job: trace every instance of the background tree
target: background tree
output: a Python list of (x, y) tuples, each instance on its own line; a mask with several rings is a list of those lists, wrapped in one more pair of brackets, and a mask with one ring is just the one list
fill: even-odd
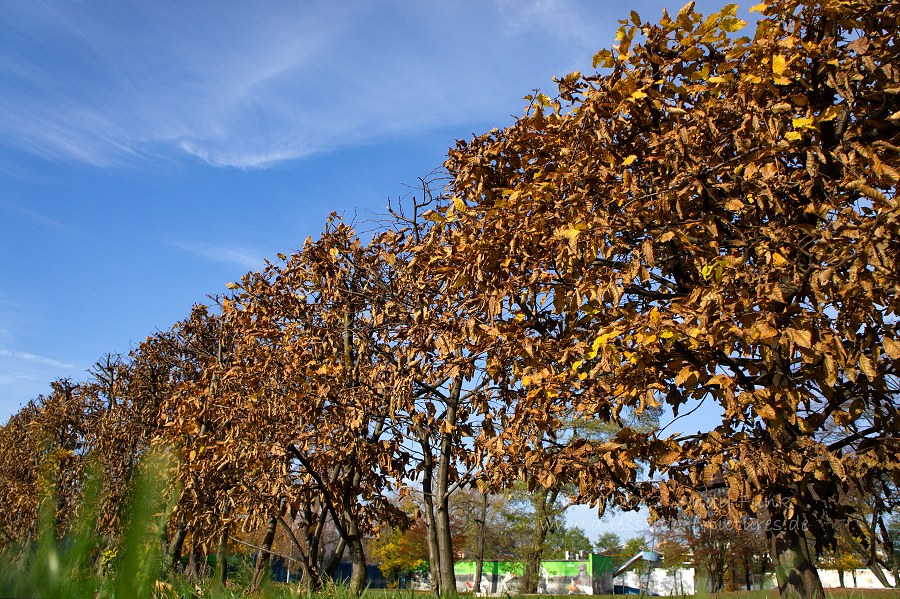
[(428, 550), (427, 543), (423, 542), (427, 533), (424, 522), (420, 520), (411, 527), (405, 530), (395, 527), (387, 528), (381, 531), (370, 544), (370, 553), (374, 563), (380, 568), (388, 582), (389, 588), (398, 588), (401, 577), (427, 569)]
[(618, 534), (611, 532), (606, 532), (599, 535), (593, 546), (593, 551), (600, 554), (612, 557), (621, 554), (623, 544), (621, 539)]
[(856, 570), (864, 566), (865, 562), (854, 549), (853, 545), (842, 534), (838, 536), (836, 547), (826, 551), (819, 560), (818, 565), (823, 568), (838, 570), (839, 581), (840, 587), (847, 587), (845, 576), (846, 571), (851, 572), (852, 587), (856, 587)]

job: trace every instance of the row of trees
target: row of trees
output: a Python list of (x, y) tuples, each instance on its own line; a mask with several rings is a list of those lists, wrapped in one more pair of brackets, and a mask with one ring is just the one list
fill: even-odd
[[(727, 517), (737, 526), (749, 515), (761, 521), (782, 592), (822, 597), (814, 556), (834, 544), (843, 525), (868, 553), (867, 564), (879, 571), (893, 552), (887, 526), (900, 478), (898, 395), (900, 256), (898, 62), (900, 6), (895, 2), (778, 0), (759, 7), (763, 14), (752, 38), (734, 35), (743, 26), (732, 5), (705, 19), (689, 6), (653, 25), (633, 14), (617, 32), (618, 45), (593, 57), (600, 74), (561, 77), (556, 99), (537, 93), (517, 123), (458, 144), (445, 164), (451, 178), (445, 194), (428, 191), (394, 215), (395, 224), (366, 241), (334, 217), (320, 237), (231, 285), (229, 293), (124, 355), (101, 359), (85, 383), (57, 382), (50, 393), (22, 409), (2, 428), (0, 478), (3, 542), (23, 541), (33, 534), (41, 480), (52, 480), (61, 535), (76, 508), (86, 463), (93, 461), (105, 478), (100, 533), (114, 539), (133, 466), (154, 444), (173, 448), (181, 460), (173, 480), (180, 486), (167, 537), (173, 561), (189, 546), (192, 557), (214, 547), (224, 556), (236, 527), (266, 530), (264, 549), (280, 526), (291, 530), (308, 586), (316, 586), (330, 567), (321, 536), (332, 525), (354, 565), (351, 587), (361, 589), (366, 561), (362, 537), (412, 521), (395, 500), (419, 488), (436, 591), (455, 592), (450, 496), (463, 487), (497, 492), (523, 483), (546, 508), (565, 488), (572, 501), (631, 509), (645, 504), (656, 519)], [(718, 406), (722, 421), (709, 431), (685, 435), (674, 425), (641, 428), (632, 419), (665, 407), (677, 416), (702, 404)], [(862, 497), (869, 507), (865, 521), (858, 517)]]

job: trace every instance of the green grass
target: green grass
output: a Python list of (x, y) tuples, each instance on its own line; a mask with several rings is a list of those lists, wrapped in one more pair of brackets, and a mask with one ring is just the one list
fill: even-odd
[[(0, 554), (0, 597), (51, 597), (63, 599), (130, 597), (136, 599), (151, 599), (169, 588), (182, 594), (191, 594), (190, 588), (180, 588), (178, 581), (167, 582), (161, 541), (166, 518), (172, 506), (166, 492), (167, 454), (161, 452), (148, 455), (137, 472), (121, 542), (111, 546), (99, 539), (96, 533), (96, 514), (92, 508), (99, 503), (100, 482), (96, 472), (88, 471), (85, 477), (78, 516), (70, 531), (61, 540), (57, 538), (56, 499), (51, 476), (44, 476), (37, 539), (25, 546), (6, 547)], [(45, 472), (54, 472), (51, 463)]]

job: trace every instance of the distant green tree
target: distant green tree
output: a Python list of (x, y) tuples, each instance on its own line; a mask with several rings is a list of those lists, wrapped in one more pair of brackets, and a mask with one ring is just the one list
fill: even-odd
[(616, 534), (611, 532), (607, 532), (600, 535), (594, 543), (593, 547), (595, 552), (607, 555), (619, 554), (621, 552), (623, 544), (621, 538)]
[(546, 559), (560, 559), (564, 557), (566, 552), (582, 552), (589, 553), (592, 549), (592, 545), (583, 528), (576, 526), (567, 526), (563, 525), (555, 528), (548, 536), (543, 558)]

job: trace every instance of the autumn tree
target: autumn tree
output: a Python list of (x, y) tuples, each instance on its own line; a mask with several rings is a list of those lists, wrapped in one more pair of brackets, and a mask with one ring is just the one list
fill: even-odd
[(227, 578), (227, 559), (229, 534), (237, 514), (234, 508), (244, 506), (239, 502), (241, 467), (239, 452), (233, 451), (232, 426), (238, 415), (230, 409), (235, 397), (243, 393), (229, 384), (224, 375), (233, 357), (235, 331), (221, 315), (221, 307), (196, 304), (187, 317), (173, 326), (169, 340), (178, 361), (178, 371), (172, 389), (160, 407), (162, 424), (153, 442), (177, 448), (179, 460), (177, 477), (172, 483), (180, 487), (180, 494), (172, 514), (173, 521), (177, 522), (176, 540), (183, 535), (191, 539), (191, 550), (188, 568), (189, 576), (197, 576), (200, 562), (207, 553), (216, 553), (217, 581), (224, 585)]
[[(633, 13), (616, 34), (618, 45), (595, 55), (596, 75), (561, 77), (557, 99), (538, 93), (516, 124), (460, 143), (447, 160), (455, 201), (441, 215), (442, 234), (455, 249), (446, 277), (476, 288), (485, 301), (496, 302), (497, 333), (509, 342), (494, 355), (516, 362), (516, 378), (528, 393), (504, 430), (509, 453), (527, 463), (537, 435), (557, 427), (562, 406), (604, 421), (618, 421), (623, 409), (668, 405), (676, 414), (705, 402), (721, 412), (721, 422), (709, 431), (685, 435), (670, 429), (646, 436), (626, 426), (608, 443), (575, 442), (553, 460), (533, 460), (546, 477), (573, 481), (585, 497), (632, 507), (645, 500), (656, 517), (672, 516), (681, 507), (705, 517), (704, 493), (725, 488), (734, 521), (748, 513), (763, 519), (782, 594), (823, 597), (813, 556), (834, 541), (834, 524), (852, 510), (852, 492), (874, 492), (872, 473), (897, 481), (898, 383), (898, 210), (895, 199), (898, 176), (898, 4), (872, 1), (822, 2), (782, 0), (757, 7), (763, 14), (751, 38), (734, 34), (745, 26), (731, 5), (705, 19), (691, 5), (653, 25)], [(548, 336), (536, 330), (535, 307), (556, 314), (563, 334)], [(642, 459), (651, 465), (651, 480), (639, 482), (635, 474)], [(825, 430), (840, 431), (840, 437), (823, 440)]]
[(70, 379), (60, 379), (51, 383), (51, 393), (38, 398), (38, 410), (30, 434), (34, 437), (30, 448), (39, 450), (38, 459), (30, 462), (38, 465), (38, 499), (49, 504), (53, 531), (58, 539), (63, 539), (76, 519), (80, 509), (92, 509), (81, 502), (85, 473), (85, 439), (89, 423), (87, 402), (81, 386)]
[(393, 358), (408, 379), (409, 393), (397, 396), (391, 406), (391, 417), (396, 433), (413, 448), (413, 461), (408, 476), (422, 492), (422, 509), (428, 529), (430, 563), (435, 593), (443, 595), (455, 595), (453, 524), (451, 510), (451, 496), (474, 483), (481, 488), (489, 485), (484, 441), (495, 437), (514, 400), (516, 391), (503, 381), (513, 366), (490, 356), (489, 348), (500, 342), (488, 315), (498, 307), (493, 299), (481, 297), (462, 279), (447, 279), (446, 270), (454, 262), (456, 249), (438, 225), (445, 217), (439, 215), (448, 198), (432, 194), (428, 181), (423, 181), (421, 197), (414, 198), (405, 211), (391, 210), (397, 225), (381, 238), (392, 260), (389, 303), (397, 312), (389, 332)]
[(246, 422), (253, 413), (265, 415), (246, 432), (258, 440), (254, 463), (268, 463), (267, 455), (275, 458), (272, 469), (254, 471), (254, 484), (261, 496), (282, 497), (288, 504), (292, 522), (300, 517), (311, 534), (297, 546), (303, 552), (306, 583), (311, 589), (321, 584), (321, 535), (329, 521), (342, 538), (338, 559), (345, 545), (352, 563), (350, 590), (359, 594), (365, 586), (366, 557), (363, 540), (384, 522), (399, 524), (407, 517), (389, 501), (388, 493), (404, 475), (409, 455), (393, 431), (390, 407), (410, 395), (406, 375), (397, 368), (391, 341), (383, 332), (392, 330), (392, 309), (385, 278), (390, 256), (376, 243), (365, 245), (350, 227), (334, 217), (318, 240), (308, 240), (303, 249), (268, 266), (262, 273), (250, 273), (237, 285), (224, 314), (240, 331), (237, 356), (226, 378), (251, 392), (240, 401)]
[(40, 404), (32, 400), (11, 417), (0, 429), (0, 502), (5, 507), (0, 512), (0, 541), (6, 550), (21, 546), (33, 538), (38, 516), (41, 480), (40, 472), (44, 450), (44, 446), (38, 433), (39, 429)]
[[(693, 513), (682, 513), (655, 528), (661, 546), (665, 545), (674, 550), (683, 562), (684, 558), (678, 547), (690, 548), (690, 561), (702, 573), (707, 585), (706, 591), (714, 593), (727, 590), (752, 589), (754, 574), (764, 575), (769, 563), (763, 522), (747, 517), (736, 523), (729, 519), (727, 512), (721, 509), (728, 501), (723, 492), (713, 492), (707, 498), (707, 516), (702, 518)], [(672, 566), (671, 555), (665, 555), (665, 560)]]
[[(95, 508), (97, 513), (97, 533), (110, 541), (116, 540), (121, 533), (123, 511), (128, 504), (133, 487), (133, 475), (143, 456), (147, 454), (166, 421), (162, 408), (180, 377), (180, 362), (169, 333), (161, 332), (150, 336), (126, 355), (108, 354), (101, 357), (88, 372), (88, 378), (80, 385), (90, 408), (90, 421), (86, 432), (85, 451), (90, 457), (90, 467), (95, 470), (100, 482), (100, 491)], [(176, 529), (171, 549), (180, 543)]]

